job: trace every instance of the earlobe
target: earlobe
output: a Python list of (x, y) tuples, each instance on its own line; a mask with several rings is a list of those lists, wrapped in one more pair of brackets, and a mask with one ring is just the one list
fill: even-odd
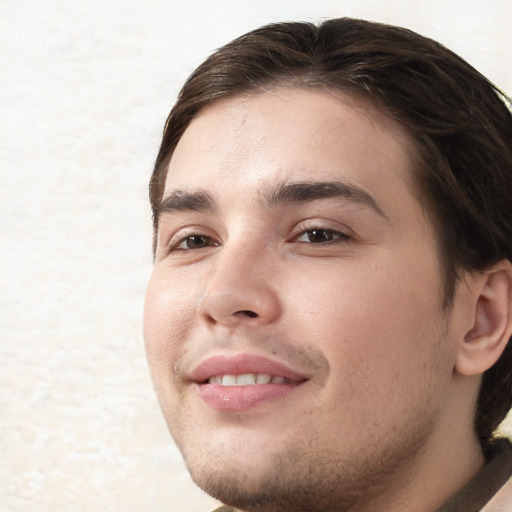
[(498, 360), (505, 348), (512, 334), (512, 266), (509, 261), (503, 261), (487, 270), (469, 285), (472, 289), (472, 326), (465, 334), (458, 347), (455, 369), (458, 373), (469, 376), (481, 374), (491, 367)]

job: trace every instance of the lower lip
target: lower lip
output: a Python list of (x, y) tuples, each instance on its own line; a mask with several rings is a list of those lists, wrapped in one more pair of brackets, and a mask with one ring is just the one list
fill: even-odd
[(206, 404), (213, 409), (227, 411), (244, 411), (252, 408), (262, 403), (284, 397), (297, 388), (302, 383), (294, 383), (292, 384), (265, 384), (241, 386), (223, 386), (219, 384), (205, 384), (199, 385), (199, 396)]

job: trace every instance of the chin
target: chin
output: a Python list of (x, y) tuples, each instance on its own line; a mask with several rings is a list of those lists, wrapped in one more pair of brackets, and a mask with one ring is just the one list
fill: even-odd
[(213, 470), (214, 461), (206, 471), (191, 472), (193, 479), (198, 486), (215, 498), (225, 504), (245, 512), (308, 512), (315, 510), (342, 512), (348, 511), (354, 502), (346, 492), (342, 499), (337, 493), (331, 482), (319, 482), (314, 476), (311, 480), (306, 473), (284, 474), (275, 469), (262, 473), (256, 468), (252, 471), (246, 467), (241, 470), (235, 466), (231, 467), (229, 471)]
[(197, 443), (189, 454), (185, 452), (185, 461), (193, 480), (201, 489), (226, 505), (248, 512), (307, 512), (315, 510), (343, 512), (351, 506), (352, 493), (347, 491), (352, 485), (353, 475), (350, 470), (343, 474), (343, 464), (325, 454), (312, 459), (295, 442), (286, 446), (281, 445), (281, 450), (270, 450), (257, 443), (239, 450), (230, 445), (211, 444), (198, 449)]

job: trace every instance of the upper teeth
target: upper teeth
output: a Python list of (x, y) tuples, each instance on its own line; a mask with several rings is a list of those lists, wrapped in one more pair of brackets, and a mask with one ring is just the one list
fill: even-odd
[(208, 382), (211, 384), (220, 384), (224, 386), (239, 386), (260, 384), (277, 383), (281, 384), (284, 383), (288, 383), (289, 381), (283, 377), (277, 376), (272, 376), (268, 374), (243, 374), (239, 375), (222, 375), (211, 377)]

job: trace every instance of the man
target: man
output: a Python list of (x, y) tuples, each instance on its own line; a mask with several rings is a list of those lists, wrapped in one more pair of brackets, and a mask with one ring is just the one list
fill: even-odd
[(155, 263), (145, 305), (145, 338), (152, 377), (166, 421), (196, 484), (227, 505), (245, 511), (512, 511), (510, 482), (512, 459), (510, 443), (492, 437), (511, 405), (512, 159), (512, 118), (501, 93), (464, 61), (439, 44), (403, 29), (351, 19), (336, 19), (319, 24), (286, 23), (267, 26), (239, 38), (214, 53), (187, 81), (168, 119), (150, 187), (155, 233)]

